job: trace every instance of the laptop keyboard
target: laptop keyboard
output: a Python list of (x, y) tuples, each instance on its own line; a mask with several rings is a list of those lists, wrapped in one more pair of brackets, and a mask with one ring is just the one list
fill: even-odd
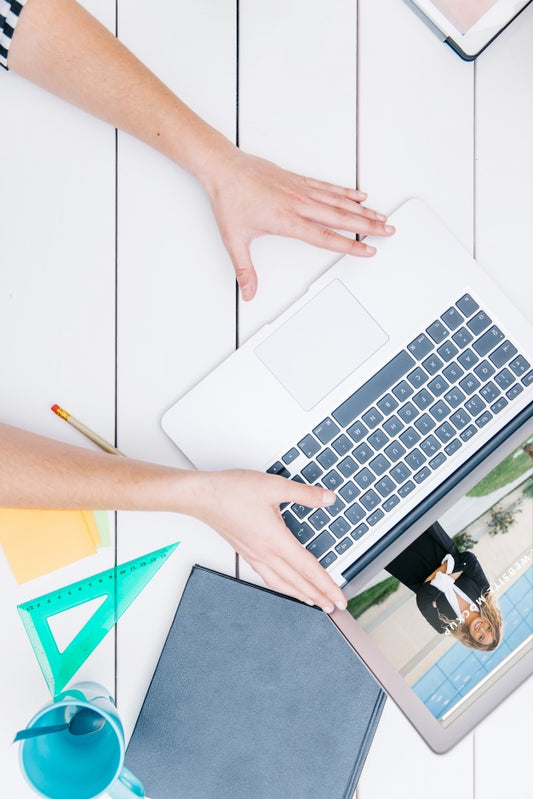
[(469, 294), (465, 294), (327, 417), (291, 447), (266, 471), (304, 483), (324, 486), (338, 494), (335, 504), (326, 508), (313, 509), (295, 503), (282, 508), (283, 519), (294, 536), (327, 568), (366, 534), (420, 484), (445, 464), (448, 459), (533, 382), (533, 371), (525, 358)]

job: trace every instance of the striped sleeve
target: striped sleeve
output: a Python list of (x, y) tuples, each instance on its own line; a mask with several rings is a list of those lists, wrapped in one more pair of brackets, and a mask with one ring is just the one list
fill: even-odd
[(6, 69), (8, 69), (7, 65), (8, 53), (14, 31), (16, 25), (23, 7), (25, 0), (0, 0), (0, 65)]

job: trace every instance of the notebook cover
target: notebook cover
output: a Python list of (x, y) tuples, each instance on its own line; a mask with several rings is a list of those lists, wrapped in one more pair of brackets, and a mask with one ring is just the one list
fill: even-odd
[(192, 570), (146, 696), (126, 754), (126, 765), (143, 781), (147, 794), (157, 799), (283, 799), (351, 799), (383, 707), (384, 693), (324, 613), (273, 592), (196, 565)]

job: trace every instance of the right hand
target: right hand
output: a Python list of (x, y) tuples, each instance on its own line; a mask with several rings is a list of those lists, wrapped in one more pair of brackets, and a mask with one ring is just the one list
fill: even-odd
[(272, 589), (292, 596), (308, 604), (320, 606), (325, 612), (332, 612), (335, 607), (346, 609), (346, 600), (340, 588), (320, 565), (314, 556), (301, 545), (287, 528), (281, 516), (280, 505), (286, 502), (294, 502), (310, 507), (324, 507), (336, 501), (333, 492), (323, 488), (299, 483), (278, 476), (246, 470), (233, 470), (216, 472), (197, 472), (198, 490), (194, 491), (193, 507), (186, 510), (219, 532), (246, 560)]

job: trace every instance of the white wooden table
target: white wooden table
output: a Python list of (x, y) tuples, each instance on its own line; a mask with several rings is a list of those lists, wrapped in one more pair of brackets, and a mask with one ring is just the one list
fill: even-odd
[[(185, 467), (188, 462), (163, 434), (158, 423), (163, 411), (243, 340), (283, 308), (335, 259), (334, 255), (294, 241), (272, 238), (255, 242), (252, 253), (259, 273), (259, 295), (253, 303), (237, 307), (233, 274), (203, 192), (191, 178), (142, 145), (31, 86), (14, 75), (0, 74), (1, 117), (0, 338), (2, 386), (0, 419), (76, 444), (84, 444), (75, 431), (58, 420), (48, 409), (56, 401), (132, 456)], [(371, 206), (388, 213), (410, 195), (424, 198), (531, 320), (533, 291), (533, 5), (474, 63), (465, 63), (435, 38), (401, 0), (239, 0), (152, 0), (149, 16), (142, 0), (117, 0), (119, 36), (189, 104), (243, 148), (300, 172), (367, 190)], [(533, 687), (531, 680), (447, 756), (434, 756), (389, 701), (356, 792), (359, 799), (393, 795), (399, 799), (449, 799), (452, 779), (454, 799), (532, 799), (529, 741)], [(234, 574), (236, 554), (216, 534), (192, 519), (164, 514), (119, 513), (116, 532), (117, 560), (122, 562), (180, 539), (182, 545), (76, 676), (113, 687), (129, 736), (190, 568), (196, 562)], [(11, 799), (33, 796), (19, 775), (16, 748), (8, 742), (49, 696), (14, 607), (21, 602), (113, 565), (114, 551), (109, 550), (18, 588), (0, 553), (0, 794)], [(85, 5), (114, 31), (116, 10), (112, 0), (95, 0)], [(241, 563), (240, 576), (255, 580), (250, 568)], [(372, 269), (372, 261), (361, 261), (361, 269)]]

